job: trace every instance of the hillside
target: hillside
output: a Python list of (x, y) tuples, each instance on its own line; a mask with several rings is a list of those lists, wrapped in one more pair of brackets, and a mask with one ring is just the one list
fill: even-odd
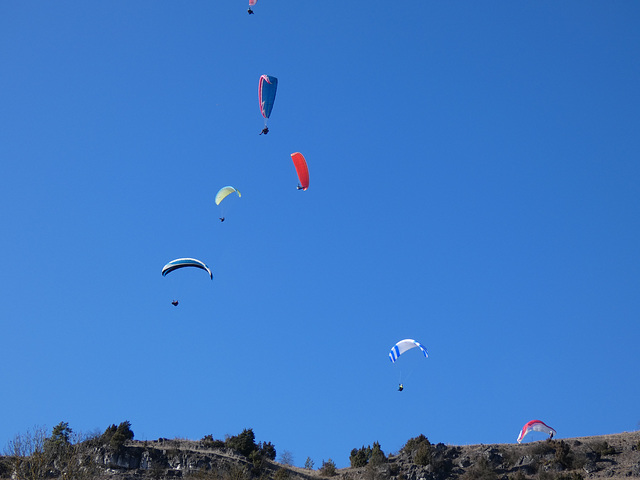
[[(255, 452), (245, 456), (216, 442), (160, 439), (153, 441), (128, 441), (116, 449), (90, 441), (77, 445), (72, 455), (47, 461), (34, 457), (0, 457), (0, 478), (60, 478), (114, 480), (152, 479), (156, 480), (190, 478), (196, 479), (235, 480), (308, 480), (332, 477), (339, 480), (494, 480), (521, 480), (525, 479), (558, 480), (640, 478), (640, 431), (610, 435), (541, 441), (525, 444), (507, 444), (452, 446), (441, 444), (432, 444), (423, 436), (411, 439), (397, 455), (371, 457), (367, 465), (359, 468), (334, 469), (330, 464), (315, 470), (283, 465)], [(17, 468), (22, 474), (16, 475)]]

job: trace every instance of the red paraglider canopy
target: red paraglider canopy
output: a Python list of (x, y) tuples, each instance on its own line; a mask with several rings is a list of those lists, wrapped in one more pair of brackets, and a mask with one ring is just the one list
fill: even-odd
[(297, 152), (291, 154), (292, 159), (297, 172), (300, 184), (299, 189), (303, 190), (307, 190), (309, 183), (309, 174), (307, 165), (306, 161), (304, 157), (301, 153)]

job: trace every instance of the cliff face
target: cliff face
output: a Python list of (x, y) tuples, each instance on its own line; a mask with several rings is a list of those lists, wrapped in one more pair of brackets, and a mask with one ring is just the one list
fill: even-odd
[[(136, 479), (164, 480), (184, 478), (226, 480), (317, 480), (331, 476), (337, 480), (501, 480), (559, 480), (640, 478), (640, 432), (537, 442), (522, 445), (514, 444), (457, 446), (433, 445), (425, 439), (407, 446), (400, 454), (377, 460), (375, 464), (357, 468), (310, 470), (283, 465), (262, 457), (247, 458), (229, 449), (208, 447), (202, 442), (179, 440), (131, 441), (118, 450), (93, 445), (77, 451), (78, 455), (63, 461), (58, 459), (36, 473), (16, 475), (16, 460), (9, 457), (0, 458), (0, 478), (54, 478), (131, 480)], [(23, 458), (21, 469), (27, 464)]]

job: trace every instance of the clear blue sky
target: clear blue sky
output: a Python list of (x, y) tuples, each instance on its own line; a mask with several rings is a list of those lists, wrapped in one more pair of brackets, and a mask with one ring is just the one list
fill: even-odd
[[(249, 17), (244, 0), (32, 1), (0, 3), (0, 192), (2, 229), (0, 445), (37, 424), (48, 429), (65, 420), (76, 431), (91, 432), (129, 419), (137, 439), (222, 437), (253, 427), (257, 439), (292, 453), (296, 465), (330, 459), (346, 467), (350, 449), (378, 441), (387, 454), (422, 432), (433, 442), (460, 444), (514, 442), (524, 422), (538, 417), (556, 429), (560, 438), (631, 431), (638, 428), (640, 388), (640, 4), (636, 1), (316, 1), (260, 0)], [(401, 393), (396, 391), (400, 373), (386, 356), (393, 343), (411, 337), (428, 347), (430, 358), (401, 357), (413, 372)], [(257, 80), (263, 72), (278, 77), (279, 87), (267, 137), (258, 135), (264, 123), (257, 108)], [(161, 276), (162, 265), (177, 257), (197, 257), (212, 267), (214, 281), (195, 268)], [(309, 191), (299, 192), (290, 153), (304, 152), (312, 176)], [(213, 202), (217, 189), (233, 184), (243, 197), (227, 199), (224, 213)]]

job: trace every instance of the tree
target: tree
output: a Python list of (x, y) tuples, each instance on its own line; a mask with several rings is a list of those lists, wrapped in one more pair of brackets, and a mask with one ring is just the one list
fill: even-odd
[(387, 461), (387, 459), (384, 453), (381, 448), (380, 444), (376, 441), (371, 449), (371, 453), (369, 459), (369, 463), (373, 466), (378, 466)]
[(276, 450), (274, 445), (270, 442), (262, 442), (264, 443), (260, 443), (260, 445), (259, 449), (262, 455), (271, 460), (275, 460), (276, 456)]
[(254, 451), (258, 449), (258, 448), (255, 442), (255, 435), (252, 429), (244, 429), (243, 432), (238, 435), (229, 437), (225, 441), (225, 447), (230, 448), (247, 457)]
[(319, 471), (324, 476), (331, 477), (336, 475), (336, 467), (335, 462), (331, 459), (329, 459), (325, 462), (323, 459), (322, 466)]
[(351, 452), (350, 457), (350, 463), (351, 467), (356, 468), (362, 467), (366, 466), (369, 460), (371, 453), (371, 447), (363, 447), (359, 449), (354, 448)]
[(52, 443), (60, 445), (61, 444), (69, 444), (72, 432), (72, 430), (69, 426), (68, 422), (61, 422), (53, 428), (51, 437), (49, 439)]
[(369, 446), (358, 449), (354, 449), (351, 451), (350, 458), (351, 467), (357, 468), (358, 467), (363, 467), (370, 463), (373, 466), (378, 466), (385, 462), (386, 462), (386, 457), (380, 446), (379, 442), (374, 442), (373, 447)]
[(23, 435), (16, 435), (13, 440), (9, 441), (5, 455), (10, 457), (12, 468), (17, 478), (29, 480), (36, 480), (44, 477), (47, 465), (47, 460), (44, 449), (46, 437), (45, 429), (42, 427), (35, 427), (33, 432), (29, 431)]
[(424, 445), (430, 446), (431, 445), (429, 441), (425, 435), (421, 434), (417, 437), (415, 437), (408, 440), (402, 450), (407, 453), (412, 454), (416, 450), (417, 450), (419, 446)]
[(280, 456), (280, 463), (287, 466), (293, 466), (294, 464), (293, 455), (290, 451), (286, 450), (284, 450), (282, 454)]
[(132, 440), (134, 437), (134, 433), (131, 429), (131, 424), (129, 421), (125, 421), (116, 426), (113, 424), (107, 428), (100, 438), (102, 443), (110, 445), (114, 449), (118, 450), (122, 448), (127, 440)]

